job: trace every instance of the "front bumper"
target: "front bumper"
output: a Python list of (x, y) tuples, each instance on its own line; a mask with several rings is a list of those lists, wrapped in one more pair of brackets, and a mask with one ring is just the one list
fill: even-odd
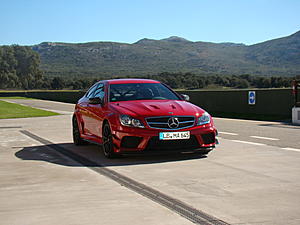
[(208, 125), (202, 125), (180, 130), (176, 130), (176, 132), (181, 131), (190, 131), (190, 139), (186, 140), (159, 140), (159, 132), (174, 132), (174, 130), (166, 130), (146, 128), (134, 128), (126, 127), (122, 126), (117, 128), (112, 128), (113, 139), (115, 152), (120, 153), (137, 153), (142, 152), (144, 153), (149, 152), (153, 153), (158, 152), (175, 152), (198, 151), (205, 151), (213, 149), (215, 146), (217, 141), (216, 138), (217, 132), (215, 127)]

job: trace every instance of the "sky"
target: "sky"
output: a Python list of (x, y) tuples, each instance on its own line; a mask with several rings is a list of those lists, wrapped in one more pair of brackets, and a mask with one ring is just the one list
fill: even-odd
[(300, 30), (300, 0), (122, 0), (20, 0), (0, 0), (0, 45), (9, 45), (13, 44), (24, 45), (32, 45), (44, 42), (63, 42), (80, 43), (98, 41), (110, 41), (126, 43), (133, 43), (143, 38), (161, 39), (173, 36), (178, 36), (193, 41), (203, 41), (219, 43), (224, 42), (243, 43), (248, 45), (290, 35)]

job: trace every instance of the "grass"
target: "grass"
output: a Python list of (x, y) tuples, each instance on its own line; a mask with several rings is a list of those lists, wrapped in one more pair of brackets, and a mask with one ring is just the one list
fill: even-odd
[(60, 115), (57, 113), (48, 111), (37, 109), (30, 107), (17, 104), (13, 103), (10, 103), (3, 101), (0, 100), (0, 119), (17, 118), (37, 117), (42, 117), (49, 116)]
[(23, 97), (17, 96), (13, 96), (11, 97), (0, 97), (0, 99), (18, 99), (31, 100), (36, 100), (33, 98)]
[(81, 90), (66, 89), (54, 90), (45, 89), (41, 90), (40, 89), (24, 90), (14, 90), (0, 89), (0, 93), (19, 93), (30, 92), (28, 93), (33, 92), (77, 92)]

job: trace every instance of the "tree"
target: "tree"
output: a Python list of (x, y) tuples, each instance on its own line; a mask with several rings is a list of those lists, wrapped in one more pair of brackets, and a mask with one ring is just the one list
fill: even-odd
[(248, 88), (250, 86), (248, 81), (244, 79), (240, 79), (239, 81), (238, 79), (236, 86), (234, 87), (239, 88)]
[[(2, 84), (1, 85), (2, 88), (10, 88), (21, 87), (25, 89), (31, 88), (36, 88), (37, 81), (41, 80), (43, 76), (42, 72), (39, 68), (40, 61), (38, 53), (35, 52), (29, 47), (15, 45), (10, 46), (0, 46), (0, 71)], [(8, 77), (9, 81), (5, 81)], [(5, 82), (5, 84), (2, 83)]]
[(54, 77), (51, 83), (51, 88), (54, 89), (58, 90), (59, 89), (63, 89), (65, 84), (65, 83), (61, 77)]

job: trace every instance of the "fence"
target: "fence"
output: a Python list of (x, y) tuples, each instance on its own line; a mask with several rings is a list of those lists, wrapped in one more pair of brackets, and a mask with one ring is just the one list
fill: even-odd
[(201, 107), (209, 112), (217, 114), (224, 113), (251, 115), (257, 115), (276, 116), (284, 118), (291, 118), (291, 110), (293, 106), (293, 102), (292, 93), (291, 89), (267, 89), (261, 90), (255, 90), (255, 104), (250, 105), (248, 101), (249, 95), (248, 97), (249, 90), (216, 91), (185, 91), (179, 92), (189, 95), (191, 102)]
[[(248, 105), (248, 96), (249, 90), (208, 91), (179, 91), (178, 93), (190, 95), (190, 101), (208, 111), (213, 115), (227, 115), (230, 117), (240, 117), (237, 115), (241, 115), (241, 118), (256, 118), (260, 116), (264, 116), (278, 118), (290, 118), (293, 105), (292, 89), (260, 89), (255, 91), (255, 105)], [(84, 95), (84, 92), (78, 91), (25, 91), (21, 92), (0, 92), (0, 96), (20, 96), (40, 99), (57, 101), (71, 103), (76, 103), (78, 99)]]

